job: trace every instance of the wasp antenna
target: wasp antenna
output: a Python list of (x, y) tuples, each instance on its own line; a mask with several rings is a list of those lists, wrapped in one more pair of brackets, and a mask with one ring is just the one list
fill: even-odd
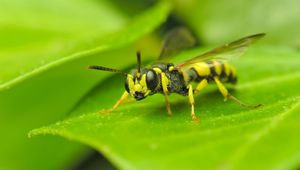
[(140, 73), (141, 73), (141, 55), (140, 51), (137, 51), (137, 72)]
[(249, 38), (256, 38), (256, 40), (257, 40), (265, 36), (267, 34), (265, 33), (256, 33), (258, 34), (250, 35)]
[(91, 65), (92, 66), (88, 66), (88, 69), (98, 70), (111, 72), (120, 73), (126, 76), (128, 74), (120, 70), (106, 67), (101, 66)]

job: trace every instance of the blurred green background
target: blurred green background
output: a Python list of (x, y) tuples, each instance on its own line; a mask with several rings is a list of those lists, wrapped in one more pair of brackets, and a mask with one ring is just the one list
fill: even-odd
[[(261, 45), (291, 49), (298, 52), (300, 45), (300, 0), (228, 0), (174, 0), (170, 1), (138, 0), (121, 1), (120, 0), (0, 0), (0, 131), (2, 135), (0, 143), (0, 169), (10, 170), (21, 169), (114, 169), (115, 165), (110, 164), (107, 160), (86, 145), (55, 136), (47, 136), (28, 138), (27, 134), (30, 130), (66, 119), (69, 114), (85, 95), (99, 83), (108, 78), (110, 74), (103, 74), (91, 73), (84, 68), (88, 65), (97, 64), (123, 69), (128, 68), (134, 64), (135, 60), (134, 54), (136, 49), (142, 49), (144, 60), (153, 60), (158, 55), (162, 37), (168, 30), (179, 25), (184, 25), (193, 31), (199, 40), (200, 46), (209, 46), (218, 45), (251, 34), (261, 32), (267, 33), (266, 38), (260, 42)], [(115, 82), (123, 88), (122, 80)], [(294, 64), (299, 64), (299, 59), (295, 59)], [(283, 55), (281, 60), (286, 60)]]

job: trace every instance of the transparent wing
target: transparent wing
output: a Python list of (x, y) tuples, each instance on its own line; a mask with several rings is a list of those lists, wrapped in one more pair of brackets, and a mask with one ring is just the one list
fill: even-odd
[(165, 36), (162, 48), (160, 54), (158, 58), (159, 61), (164, 61), (170, 58), (181, 51), (185, 49), (190, 48), (196, 45), (196, 39), (189, 30), (184, 27), (179, 27), (172, 30)]
[(228, 60), (239, 57), (244, 54), (249, 45), (261, 38), (266, 34), (262, 33), (258, 33), (260, 34), (256, 34), (248, 36), (232, 42), (219, 47), (205, 53), (201, 55), (185, 61), (180, 64), (179, 63), (176, 67), (179, 69), (198, 62), (203, 61), (214, 59), (223, 60)]

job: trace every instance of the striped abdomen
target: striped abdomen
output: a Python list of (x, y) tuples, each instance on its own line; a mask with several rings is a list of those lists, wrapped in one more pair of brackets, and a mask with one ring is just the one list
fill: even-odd
[(190, 82), (194, 81), (199, 82), (204, 79), (206, 79), (210, 82), (213, 81), (214, 77), (218, 77), (222, 82), (232, 83), (235, 84), (237, 80), (235, 68), (228, 64), (229, 63), (224, 63), (220, 61), (205, 61), (207, 62), (202, 62), (196, 63), (190, 66), (186, 73), (189, 78), (188, 82)]

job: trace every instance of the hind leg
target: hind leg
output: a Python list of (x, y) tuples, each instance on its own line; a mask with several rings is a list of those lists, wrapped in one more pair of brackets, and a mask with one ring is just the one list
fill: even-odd
[(261, 104), (255, 105), (250, 105), (243, 102), (238, 99), (230, 94), (226, 88), (220, 81), (217, 77), (214, 77), (214, 80), (219, 90), (223, 96), (224, 96), (225, 100), (230, 99), (232, 100), (241, 106), (249, 108), (256, 108), (261, 106)]

